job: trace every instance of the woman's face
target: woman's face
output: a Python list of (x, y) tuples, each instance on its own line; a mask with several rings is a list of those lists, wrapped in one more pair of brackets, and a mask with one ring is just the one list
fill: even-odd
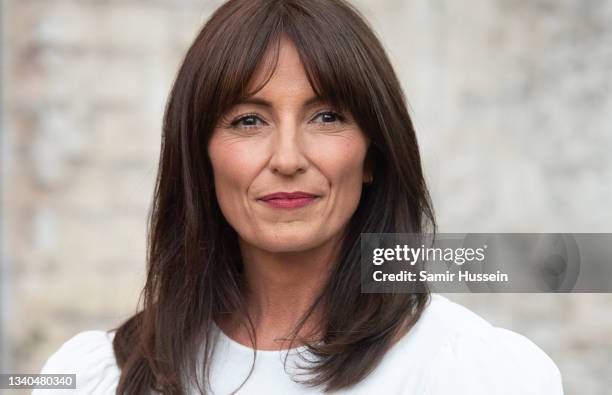
[[(354, 122), (350, 114), (338, 114), (328, 103), (312, 101), (316, 96), (309, 83), (296, 49), (290, 41), (284, 38), (281, 43), (278, 65), (270, 81), (247, 102), (241, 103), (228, 111), (216, 127), (209, 143), (208, 152), (213, 167), (216, 196), (223, 215), (242, 240), (257, 248), (272, 252), (295, 252), (317, 247), (339, 235), (355, 211), (359, 201), (364, 180), (364, 161), (368, 145), (367, 137)], [(269, 195), (280, 192), (291, 192), (303, 191), (311, 197), (286, 196), (275, 199)], [(254, 76), (253, 86), (258, 86), (264, 76), (261, 69)]]

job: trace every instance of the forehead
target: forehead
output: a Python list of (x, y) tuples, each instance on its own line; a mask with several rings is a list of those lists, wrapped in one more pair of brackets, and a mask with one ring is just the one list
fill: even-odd
[[(258, 88), (262, 88), (254, 95), (258, 97), (265, 97), (272, 101), (276, 99), (284, 98), (288, 96), (294, 98), (313, 97), (315, 93), (309, 81), (297, 49), (293, 43), (285, 37), (281, 37), (278, 50), (278, 58), (275, 63), (274, 54), (272, 50), (268, 50), (261, 63), (254, 74), (247, 88), (247, 92), (253, 92)], [(274, 71), (266, 83), (266, 79), (269, 75), (272, 67)]]

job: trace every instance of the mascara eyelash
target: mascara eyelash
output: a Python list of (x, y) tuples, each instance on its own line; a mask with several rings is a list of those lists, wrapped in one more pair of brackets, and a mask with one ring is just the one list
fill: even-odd
[(337, 117), (337, 119), (341, 122), (345, 122), (347, 118), (340, 113), (335, 111), (330, 110), (326, 110), (319, 113), (315, 116), (315, 118), (318, 117), (323, 114), (332, 114)]
[(229, 127), (236, 128), (238, 127), (238, 123), (247, 118), (252, 117), (256, 117), (261, 119), (257, 114), (251, 113), (249, 114), (245, 114), (237, 118), (229, 123)]

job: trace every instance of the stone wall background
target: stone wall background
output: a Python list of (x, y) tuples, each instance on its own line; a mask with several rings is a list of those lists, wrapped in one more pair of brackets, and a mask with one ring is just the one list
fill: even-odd
[[(201, 24), (222, 1), (188, 0), (2, 0), (2, 115), (0, 152), (2, 171), (1, 296), (0, 371), (38, 373), (45, 359), (67, 339), (81, 330), (111, 328), (133, 312), (144, 280), (146, 218), (158, 159), (163, 105), (182, 56)], [(403, 83), (417, 130), (441, 232), (610, 232), (612, 216), (612, 88), (612, 1), (548, 0), (477, 0), (466, 2), (443, 0), (353, 0), (379, 34)], [(601, 294), (548, 295), (517, 294), (473, 295), (449, 295), (498, 325), (512, 329), (532, 339), (556, 361), (562, 372), (566, 394), (605, 394), (612, 384), (612, 296)]]

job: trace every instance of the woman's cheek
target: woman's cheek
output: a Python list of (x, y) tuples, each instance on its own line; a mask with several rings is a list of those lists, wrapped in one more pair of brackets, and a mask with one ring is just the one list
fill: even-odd
[(244, 199), (243, 196), (249, 185), (251, 167), (247, 166), (249, 161), (244, 155), (246, 151), (244, 144), (232, 143), (220, 140), (212, 140), (209, 149), (209, 153), (213, 168), (216, 197), (222, 212), (231, 225), (240, 227), (241, 224), (237, 222), (244, 212), (243, 203)]
[(322, 166), (330, 177), (332, 181), (348, 181), (354, 178), (361, 179), (363, 170), (363, 163), (365, 159), (366, 149), (365, 140), (359, 136), (351, 135), (339, 135), (335, 136), (327, 136), (319, 142), (313, 150), (316, 154), (317, 162), (323, 164)]

